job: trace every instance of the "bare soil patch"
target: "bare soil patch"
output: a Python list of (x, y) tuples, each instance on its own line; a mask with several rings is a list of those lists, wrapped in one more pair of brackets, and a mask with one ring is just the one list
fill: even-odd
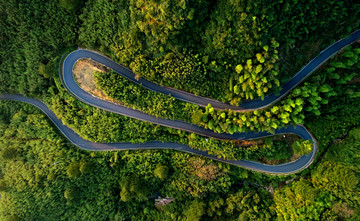
[(215, 179), (217, 177), (222, 175), (224, 173), (222, 173), (220, 168), (214, 164), (206, 164), (206, 161), (203, 159), (196, 158), (192, 158), (188, 160), (190, 164), (192, 169), (191, 168), (190, 173), (194, 174), (201, 179), (208, 181)]
[(96, 72), (106, 73), (110, 71), (111, 69), (94, 61), (90, 59), (79, 59), (74, 66), (73, 73), (76, 81), (79, 86), (84, 90), (104, 100), (113, 101), (111, 102), (120, 103), (113, 99), (114, 98), (109, 97), (106, 95), (96, 86), (94, 74)]

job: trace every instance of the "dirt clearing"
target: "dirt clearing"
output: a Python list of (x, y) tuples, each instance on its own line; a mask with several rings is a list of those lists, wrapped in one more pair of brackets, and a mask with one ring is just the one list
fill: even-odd
[(101, 90), (96, 87), (94, 73), (97, 72), (106, 73), (110, 71), (112, 69), (107, 68), (107, 67), (96, 62), (90, 59), (79, 59), (81, 60), (77, 61), (74, 67), (73, 72), (76, 81), (79, 86), (84, 90), (102, 99), (111, 101), (115, 102), (115, 100), (105, 95)]

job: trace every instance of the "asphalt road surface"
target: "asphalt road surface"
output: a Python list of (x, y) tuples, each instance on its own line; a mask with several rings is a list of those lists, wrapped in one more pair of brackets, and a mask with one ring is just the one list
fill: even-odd
[(133, 72), (108, 58), (96, 52), (84, 49), (80, 49), (73, 52), (67, 56), (63, 65), (65, 83), (69, 86), (74, 93), (78, 93), (78, 88), (74, 87), (74, 83), (71, 71), (72, 68), (78, 59), (85, 58), (90, 58), (112, 69), (119, 74), (136, 83), (150, 90), (174, 97), (178, 99), (204, 107), (210, 104), (215, 109), (221, 110), (228, 109), (241, 112), (265, 108), (285, 96), (294, 88), (303, 81), (314, 71), (344, 47), (353, 43), (360, 38), (360, 29), (347, 37), (334, 43), (324, 50), (299, 71), (290, 81), (283, 85), (279, 95), (272, 94), (264, 98), (264, 100), (257, 99), (253, 100), (243, 101), (238, 107), (209, 98), (199, 96), (172, 88), (155, 84), (142, 78), (136, 80)]
[(263, 100), (257, 100), (245, 101), (239, 106), (234, 106), (208, 98), (198, 96), (182, 91), (171, 88), (158, 85), (143, 79), (136, 80), (134, 73), (130, 70), (118, 64), (105, 56), (93, 51), (82, 49), (77, 50), (69, 54), (64, 60), (62, 66), (61, 77), (64, 87), (76, 98), (90, 105), (109, 111), (126, 116), (164, 126), (182, 130), (213, 138), (225, 140), (246, 140), (259, 138), (281, 134), (295, 134), (306, 140), (312, 140), (314, 144), (312, 153), (306, 156), (302, 156), (297, 160), (289, 163), (278, 165), (267, 165), (252, 161), (240, 160), (233, 160), (221, 159), (206, 152), (191, 148), (185, 145), (170, 142), (166, 143), (155, 141), (140, 144), (128, 143), (96, 143), (85, 140), (78, 135), (71, 129), (64, 125), (44, 103), (38, 100), (25, 97), (21, 95), (5, 94), (0, 95), (0, 100), (10, 100), (19, 101), (31, 104), (42, 110), (68, 139), (75, 145), (85, 150), (98, 151), (121, 150), (164, 149), (172, 149), (194, 154), (260, 172), (275, 174), (286, 174), (295, 173), (308, 167), (313, 161), (317, 151), (317, 141), (305, 127), (301, 125), (287, 127), (276, 130), (274, 135), (267, 132), (252, 132), (229, 134), (219, 134), (209, 130), (181, 121), (158, 118), (144, 113), (140, 111), (131, 109), (124, 106), (107, 101), (102, 100), (81, 89), (75, 81), (72, 71), (73, 67), (78, 60), (84, 58), (90, 58), (112, 69), (119, 74), (138, 84), (150, 90), (169, 95), (181, 100), (202, 106), (206, 106), (210, 103), (215, 109), (231, 109), (237, 111), (249, 111), (264, 108), (274, 103), (283, 97), (290, 91), (299, 84), (315, 70), (344, 47), (354, 42), (360, 38), (360, 29), (349, 36), (331, 45), (324, 50), (301, 70), (287, 83), (283, 85), (279, 95), (272, 94), (268, 96)]

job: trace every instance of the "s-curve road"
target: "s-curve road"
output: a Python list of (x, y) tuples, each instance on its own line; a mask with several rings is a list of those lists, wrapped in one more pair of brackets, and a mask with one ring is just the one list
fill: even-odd
[[(314, 141), (314, 145), (313, 152), (306, 156), (302, 156), (297, 160), (290, 163), (278, 165), (267, 165), (252, 161), (240, 160), (233, 160), (221, 159), (204, 151), (193, 149), (185, 145), (171, 142), (165, 142), (155, 141), (137, 144), (125, 142), (121, 143), (97, 143), (91, 142), (82, 138), (71, 129), (63, 124), (61, 120), (57, 118), (55, 114), (41, 101), (36, 99), (25, 97), (23, 95), (5, 94), (0, 95), (0, 100), (10, 100), (24, 102), (32, 105), (38, 108), (45, 113), (65, 137), (73, 144), (85, 150), (96, 151), (123, 150), (134, 150), (157, 149), (171, 149), (185, 152), (198, 155), (226, 163), (238, 166), (255, 171), (273, 174), (289, 174), (297, 172), (309, 166), (312, 162), (315, 156), (317, 149), (317, 145), (316, 141), (306, 129), (305, 127), (298, 125), (296, 128), (292, 126), (276, 130), (275, 134), (286, 134), (290, 133), (298, 135), (304, 139)], [(247, 137), (239, 139), (252, 139), (270, 136), (274, 135), (266, 132), (251, 132), (249, 133), (237, 134), (237, 136), (242, 136)], [(206, 129), (201, 129), (206, 132)], [(212, 131), (208, 131), (214, 134)]]
[(300, 70), (290, 81), (283, 85), (279, 95), (271, 94), (265, 97), (264, 100), (257, 99), (253, 100), (243, 101), (239, 106), (235, 106), (215, 100), (210, 98), (198, 96), (187, 92), (164, 86), (159, 85), (142, 78), (138, 80), (135, 79), (135, 74), (127, 68), (96, 52), (84, 49), (81, 49), (74, 51), (67, 56), (63, 64), (63, 76), (66, 84), (74, 93), (78, 92), (74, 85), (72, 73), (72, 69), (77, 60), (84, 58), (89, 58), (110, 68), (122, 76), (150, 90), (161, 93), (166, 95), (170, 95), (175, 98), (204, 107), (210, 104), (215, 109), (219, 110), (230, 109), (234, 111), (242, 112), (265, 108), (271, 105), (285, 96), (293, 89), (310, 75), (314, 71), (343, 48), (353, 43), (360, 38), (360, 30), (358, 30), (349, 35), (349, 36), (334, 43), (324, 50)]
[[(138, 84), (139, 84), (150, 90), (169, 95), (181, 100), (202, 106), (206, 106), (210, 103), (215, 109), (230, 109), (238, 111), (249, 111), (264, 108), (272, 104), (283, 97), (321, 65), (344, 47), (354, 42), (360, 38), (360, 30), (333, 44), (323, 51), (315, 58), (311, 61), (288, 82), (284, 85), (279, 95), (272, 94), (268, 96), (263, 100), (257, 100), (245, 101), (239, 106), (234, 106), (208, 98), (198, 96), (171, 88), (158, 85), (143, 79), (136, 80), (133, 72), (108, 58), (96, 52), (88, 50), (80, 49), (71, 53), (64, 59), (60, 75), (64, 87), (76, 98), (90, 105), (119, 114), (141, 120), (210, 137), (227, 140), (245, 140), (265, 137), (274, 135), (266, 132), (252, 132), (229, 134), (219, 134), (209, 130), (181, 121), (171, 120), (155, 117), (144, 113), (140, 111), (131, 109), (121, 105), (99, 99), (80, 88), (75, 81), (72, 70), (76, 62), (80, 59), (85, 58), (89, 58), (106, 66), (112, 69), (119, 74)], [(291, 126), (279, 129), (275, 131), (275, 135), (280, 134), (292, 133), (297, 135), (306, 140), (312, 140), (314, 144), (312, 153), (306, 156), (302, 156), (297, 161), (279, 165), (267, 165), (256, 162), (243, 160), (232, 160), (220, 159), (203, 151), (196, 150), (184, 145), (175, 143), (164, 143), (156, 141), (139, 144), (127, 143), (95, 143), (83, 139), (72, 130), (63, 124), (45, 104), (38, 100), (25, 97), (21, 95), (3, 94), (0, 99), (12, 100), (24, 102), (34, 105), (43, 111), (67, 138), (75, 145), (83, 149), (88, 150), (104, 151), (109, 150), (173, 149), (199, 155), (222, 162), (239, 166), (256, 171), (274, 174), (288, 174), (297, 172), (306, 168), (312, 163), (317, 151), (317, 141), (304, 126), (300, 125), (295, 127)]]

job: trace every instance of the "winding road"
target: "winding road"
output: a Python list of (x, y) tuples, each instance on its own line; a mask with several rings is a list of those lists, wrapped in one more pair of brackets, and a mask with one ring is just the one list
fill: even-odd
[[(231, 109), (237, 111), (248, 111), (265, 108), (282, 98), (320, 66), (343, 48), (353, 43), (360, 38), (360, 29), (347, 37), (334, 43), (324, 50), (301, 70), (287, 83), (283, 85), (279, 95), (272, 94), (268, 96), (263, 100), (253, 100), (245, 101), (239, 106), (234, 106), (211, 99), (194, 95), (190, 93), (158, 85), (143, 79), (136, 80), (135, 75), (132, 71), (118, 64), (105, 56), (93, 51), (81, 49), (72, 52), (65, 58), (59, 71), (60, 77), (65, 88), (76, 98), (92, 106), (133, 118), (164, 126), (182, 130), (213, 138), (225, 140), (244, 140), (260, 138), (274, 135), (267, 132), (252, 132), (228, 134), (225, 133), (219, 134), (207, 129), (181, 121), (158, 118), (139, 111), (124, 106), (100, 99), (90, 94), (79, 87), (76, 82), (72, 71), (75, 64), (79, 59), (85, 58), (89, 58), (106, 66), (112, 69), (119, 74), (140, 85), (150, 90), (169, 95), (181, 100), (202, 106), (206, 106), (210, 103), (215, 109)], [(215, 160), (249, 169), (251, 170), (273, 174), (289, 174), (298, 172), (308, 167), (313, 161), (316, 154), (318, 145), (316, 140), (311, 134), (303, 125), (291, 126), (279, 129), (275, 131), (275, 135), (292, 133), (297, 135), (306, 140), (312, 140), (314, 144), (312, 153), (306, 156), (302, 156), (297, 160), (289, 163), (278, 165), (268, 165), (252, 161), (242, 160), (233, 160), (221, 159), (206, 152), (191, 148), (185, 145), (170, 142), (166, 143), (155, 141), (140, 144), (128, 143), (95, 143), (83, 139), (71, 129), (64, 125), (44, 103), (38, 100), (22, 96), (23, 95), (1, 94), (0, 100), (11, 100), (24, 102), (33, 105), (42, 110), (66, 137), (75, 145), (82, 149), (94, 151), (123, 150), (158, 149), (172, 149), (203, 156)]]

